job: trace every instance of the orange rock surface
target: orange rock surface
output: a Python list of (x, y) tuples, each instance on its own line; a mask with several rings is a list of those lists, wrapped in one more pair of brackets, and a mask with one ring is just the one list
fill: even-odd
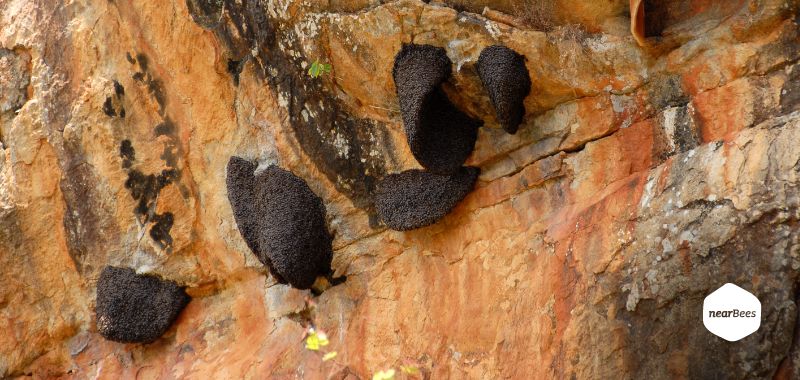
[[(0, 297), (0, 377), (71, 378), (369, 378), (379, 370), (413, 364), (424, 378), (640, 379), (705, 378), (795, 378), (800, 375), (800, 348), (797, 344), (800, 245), (800, 48), (797, 0), (674, 1), (652, 6), (660, 21), (641, 48), (631, 34), (627, 2), (555, 1), (548, 19), (557, 23), (545, 32), (521, 21), (512, 25), (474, 13), (488, 2), (470, 1), (461, 13), (448, 2), (344, 0), (214, 1), (0, 0)], [(383, 228), (370, 201), (375, 182), (385, 175), (418, 167), (407, 146), (391, 74), (394, 55), (407, 41), (444, 47), (455, 67), (444, 91), (460, 108), (485, 122), (468, 163), (483, 170), (475, 190), (437, 225), (399, 233)], [(232, 155), (280, 165), (304, 179), (326, 204), (329, 230), (335, 235), (333, 269), (347, 280), (316, 295), (277, 284), (243, 242), (226, 196), (225, 166)], [(193, 299), (164, 337), (147, 346), (104, 341), (94, 325), (95, 282), (105, 265), (129, 267), (183, 284)], [(524, 122), (515, 136), (501, 130), (474, 66), (483, 47), (502, 43), (523, 55), (533, 83)], [(728, 281), (758, 295), (763, 307), (762, 329), (737, 343), (712, 336), (701, 324), (702, 298)], [(305, 348), (303, 340), (309, 325), (327, 333), (334, 360)], [(332, 73), (313, 79), (305, 73), (315, 59), (332, 65)], [(166, 174), (171, 180), (161, 189), (146, 188), (147, 178)], [(137, 214), (144, 187), (149, 209)], [(503, 3), (491, 15), (515, 9)]]

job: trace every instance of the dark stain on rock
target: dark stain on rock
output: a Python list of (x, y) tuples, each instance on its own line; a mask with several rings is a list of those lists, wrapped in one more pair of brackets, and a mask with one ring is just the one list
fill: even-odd
[(166, 212), (163, 214), (154, 214), (151, 221), (154, 223), (149, 232), (152, 239), (158, 243), (163, 247), (168, 247), (172, 246), (173, 240), (169, 234), (174, 222), (174, 215), (170, 212)]
[(65, 137), (60, 147), (64, 151), (61, 160), (62, 174), (59, 184), (65, 207), (62, 222), (66, 233), (67, 249), (79, 273), (84, 274), (92, 273), (105, 263), (105, 259), (109, 245), (117, 244), (119, 228), (108, 213), (108, 205), (101, 200), (114, 195), (96, 184), (103, 182), (92, 165), (87, 162), (86, 155), (79, 134), (72, 134)]
[(651, 80), (651, 84), (647, 87), (650, 100), (656, 110), (661, 110), (670, 107), (681, 106), (685, 105), (689, 102), (690, 98), (683, 89), (682, 84), (681, 76), (676, 74), (669, 74), (667, 75), (657, 75)]
[(155, 127), (154, 131), (156, 137), (161, 136), (167, 136), (175, 134), (175, 125), (170, 119), (166, 119), (160, 123)]
[(123, 161), (122, 165), (124, 169), (130, 168), (135, 160), (135, 150), (132, 145), (130, 141), (126, 139), (121, 142), (120, 149), (120, 156)]
[(308, 186), (305, 181), (292, 173), (273, 165), (255, 176), (255, 164), (238, 157), (232, 157), (228, 163), (226, 181), (228, 196), (239, 229), (247, 244), (263, 264), (267, 266), (278, 282), (287, 283), (298, 289), (307, 289), (311, 287), (318, 276), (331, 276), (332, 238), (326, 226), (326, 211), (322, 201)]
[(13, 118), (17, 110), (21, 109), (28, 100), (28, 93), (31, 92), (31, 73), (32, 67), (30, 51), (28, 49), (20, 47), (12, 49), (7, 49), (0, 46), (0, 60), (3, 64), (2, 68), (3, 84), (2, 104), (0, 104), (0, 117), (7, 113)]
[(113, 80), (113, 84), (115, 92), (115, 94), (119, 97), (121, 97), (125, 95), (125, 91), (123, 86), (116, 80)]
[[(175, 139), (169, 139), (164, 143), (164, 148), (160, 157), (165, 163), (169, 167), (175, 168), (178, 164), (178, 160), (180, 149), (179, 143), (176, 143)], [(180, 178), (181, 174), (181, 171), (176, 171), (176, 178)]]
[(481, 121), (472, 119), (453, 105), (441, 88), (441, 84), (452, 74), (451, 62), (443, 48), (426, 45), (405, 44), (395, 58), (393, 74), (408, 143), (415, 158), (428, 171), (443, 175), (451, 174), (459, 170), (474, 148)]
[(113, 236), (114, 227), (107, 215), (98, 211), (104, 210), (104, 206), (97, 200), (100, 196), (94, 187), (99, 181), (92, 169), (83, 159), (76, 147), (70, 143), (65, 145), (69, 154), (74, 156), (75, 164), (66, 168), (59, 184), (66, 208), (63, 218), (63, 224), (66, 234), (68, 252), (80, 273), (92, 272), (93, 268), (91, 264), (102, 261), (102, 257), (90, 257), (91, 254), (100, 253), (104, 246)]
[(205, 29), (211, 29), (217, 27), (222, 19), (223, 6), (224, 2), (216, 0), (186, 0), (186, 4), (193, 21)]
[(148, 77), (145, 82), (146, 83), (151, 94), (156, 100), (159, 106), (159, 114), (164, 115), (165, 113), (166, 100), (166, 96), (163, 84), (160, 79), (152, 78), (148, 73)]
[(143, 53), (138, 53), (136, 56), (136, 61), (138, 64), (142, 72), (147, 72), (149, 67), (149, 61), (146, 55), (142, 54)]
[(151, 343), (163, 335), (169, 328), (191, 299), (184, 289), (176, 283), (153, 276), (136, 274), (132, 269), (106, 266), (101, 273), (97, 285), (97, 294), (95, 311), (98, 332), (106, 339), (123, 343)]
[(172, 170), (165, 170), (159, 175), (150, 174), (146, 175), (137, 170), (130, 170), (125, 185), (133, 198), (138, 201), (135, 211), (138, 215), (146, 216), (150, 210), (155, 208), (155, 202), (159, 192), (165, 187), (171, 183), (174, 171)]
[(781, 90), (780, 103), (782, 113), (787, 114), (800, 109), (800, 65), (796, 65), (791, 68), (787, 78)]
[[(150, 73), (150, 62), (147, 56), (143, 54), (137, 54), (136, 59), (140, 70), (134, 74), (134, 79), (145, 87), (152, 100), (154, 100), (158, 107), (158, 113), (161, 118), (161, 122), (156, 125), (154, 129), (154, 134), (158, 141), (162, 142), (164, 147), (160, 157), (164, 162), (168, 170), (170, 170), (174, 180), (180, 179), (182, 175), (180, 168), (180, 159), (183, 155), (182, 146), (177, 132), (178, 128), (166, 113), (167, 97), (165, 89), (161, 80)], [(179, 181), (174, 181), (177, 187), (184, 199), (188, 199), (190, 196), (189, 190)]]
[[(385, 174), (383, 154), (389, 145), (390, 136), (384, 123), (353, 117), (323, 79), (309, 77), (302, 65), (314, 60), (301, 56), (292, 56), (288, 51), (301, 52), (300, 39), (293, 28), (269, 14), (263, 1), (238, 1), (228, 0), (218, 3), (207, 0), (188, 0), (191, 16), (200, 26), (213, 31), (221, 44), (227, 48), (227, 59), (241, 62), (242, 67), (250, 61), (257, 66), (255, 72), (257, 78), (266, 82), (280, 98), (285, 99), (287, 104), (288, 121), (301, 148), (311, 159), (320, 171), (335, 185), (336, 189), (351, 199), (356, 206), (374, 214), (372, 195), (376, 180)], [(221, 20), (218, 23), (202, 20)]]
[(682, 153), (697, 147), (700, 143), (699, 131), (694, 123), (687, 106), (676, 108), (674, 123), (674, 133), (673, 140), (675, 147), (675, 153)]
[(239, 82), (239, 78), (242, 71), (244, 67), (245, 60), (233, 60), (229, 59), (227, 63), (227, 69), (228, 73), (232, 75), (233, 80), (234, 84), (238, 86)]
[(173, 241), (169, 233), (174, 221), (174, 215), (169, 212), (162, 214), (156, 213), (157, 199), (161, 190), (178, 179), (179, 171), (174, 168), (163, 169), (160, 174), (145, 174), (138, 170), (132, 168), (135, 158), (135, 150), (129, 140), (123, 140), (120, 145), (120, 156), (122, 160), (122, 167), (127, 170), (128, 176), (124, 186), (128, 189), (131, 196), (137, 203), (134, 212), (141, 225), (146, 226), (151, 223), (150, 234), (151, 238), (163, 248), (169, 250)]
[(124, 92), (124, 88), (118, 81), (114, 80), (111, 82), (113, 83), (114, 93), (106, 97), (102, 107), (102, 111), (109, 117), (115, 117), (119, 115), (120, 118), (125, 118), (126, 114), (125, 109), (123, 103)]
[[(61, 134), (75, 117), (75, 101), (80, 98), (82, 89), (68, 84), (81, 80), (75, 77), (76, 66), (64, 63), (74, 61), (76, 44), (70, 33), (64, 33), (74, 18), (74, 12), (60, 3), (44, 12), (29, 12), (40, 38), (36, 48), (37, 54), (36, 63), (48, 68), (49, 75), (41, 79), (48, 90), (36, 94), (48, 119), (42, 126), (43, 139), (45, 135), (56, 154), (58, 167), (49, 170), (60, 170), (61, 176), (59, 184), (64, 204), (62, 224), (65, 231), (67, 250), (81, 276), (94, 276), (94, 266), (105, 262), (108, 255), (108, 247), (117, 245), (119, 228), (108, 212), (108, 205), (101, 201), (111, 195), (106, 188), (97, 185), (103, 183), (102, 178), (88, 162), (79, 134)], [(58, 221), (53, 221), (53, 227), (58, 228)], [(96, 111), (100, 111), (99, 103)]]
[(113, 106), (111, 97), (107, 97), (103, 105), (102, 110), (107, 116), (112, 117), (116, 117), (117, 115), (116, 111), (115, 111)]
[(747, 2), (743, 0), (713, 1), (705, 0), (674, 0), (670, 1), (654, 0), (644, 0), (645, 26), (645, 37), (658, 37), (670, 35), (672, 27), (679, 25), (708, 23), (713, 20), (716, 24), (738, 12)]
[(645, 37), (660, 37), (667, 26), (668, 16), (666, 7), (658, 0), (644, 0), (645, 28)]
[(160, 79), (152, 75), (149, 70), (149, 60), (144, 54), (138, 53), (135, 60), (138, 65), (140, 70), (132, 75), (133, 80), (145, 85), (150, 95), (156, 102), (159, 108), (158, 112), (162, 117), (165, 116), (165, 110), (167, 99), (163, 83)]
[(774, 95), (772, 85), (767, 77), (757, 77), (749, 80), (753, 88), (753, 125), (756, 125), (772, 117), (779, 116), (781, 111), (783, 108), (783, 102), (780, 109), (773, 104)]
[[(688, 271), (677, 269), (677, 278), (662, 280), (680, 288), (680, 292), (672, 292), (639, 301), (634, 312), (625, 308), (626, 296), (617, 299), (618, 317), (628, 334), (622, 355), (631, 368), (631, 378), (656, 378), (664, 376), (665, 367), (669, 368), (671, 376), (695, 379), (727, 378), (734, 373), (737, 378), (772, 378), (782, 361), (791, 354), (793, 334), (798, 318), (796, 300), (798, 272), (791, 267), (798, 264), (793, 252), (796, 243), (800, 237), (800, 224), (794, 218), (785, 219), (782, 214), (794, 215), (795, 211), (775, 210), (767, 213), (751, 224), (741, 226), (730, 241), (713, 250), (705, 257), (692, 254)], [(735, 283), (757, 296), (762, 304), (762, 328), (738, 342), (728, 342), (714, 335), (702, 327), (698, 311), (702, 310), (704, 297), (728, 282)], [(687, 358), (666, 366), (662, 359), (666, 358)], [(769, 281), (755, 280), (765, 273), (770, 273)], [(669, 269), (663, 261), (659, 266), (659, 273)], [(646, 273), (649, 268), (639, 268), (640, 273)], [(708, 207), (701, 201), (699, 207)], [(671, 286), (663, 283), (661, 288)]]
[(481, 53), (477, 65), (477, 70), (484, 87), (488, 92), (496, 113), (498, 121), (506, 132), (512, 134), (516, 133), (525, 115), (524, 101), (530, 92), (531, 86), (531, 80), (525, 64), (525, 57), (506, 47), (498, 45), (486, 47)]
[(443, 176), (415, 169), (396, 174), (392, 174), (383, 179), (379, 185), (376, 194), (376, 206), (378, 213), (386, 225), (393, 230), (405, 231), (423, 227), (436, 223), (453, 209), (473, 188), (480, 172), (479, 168), (471, 167), (463, 167), (451, 176)]

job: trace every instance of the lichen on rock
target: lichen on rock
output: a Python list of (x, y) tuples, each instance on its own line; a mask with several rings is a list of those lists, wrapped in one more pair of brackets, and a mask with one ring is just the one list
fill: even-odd
[(0, 116), (4, 113), (17, 110), (27, 101), (28, 95), (26, 91), (30, 81), (30, 76), (29, 67), (31, 59), (28, 53), (24, 51), (18, 51), (7, 49), (0, 47)]
[(328, 231), (325, 220), (325, 207), (320, 198), (314, 194), (305, 181), (288, 171), (272, 165), (260, 173), (255, 174), (256, 165), (243, 159), (235, 156), (230, 159), (227, 169), (227, 183), (228, 195), (238, 228), (248, 246), (263, 264), (267, 266), (278, 282), (287, 283), (299, 289), (307, 289), (311, 287), (318, 276), (328, 275), (331, 271), (332, 249), (332, 238)]
[[(211, 30), (225, 50), (225, 71), (235, 85), (239, 82), (241, 74), (252, 67), (252, 75), (273, 91), (280, 107), (287, 113), (289, 124), (301, 149), (307, 154), (317, 168), (333, 183), (337, 190), (354, 202), (355, 206), (369, 213), (374, 213), (371, 198), (377, 178), (385, 174), (385, 156), (392, 152), (391, 146), (385, 143), (389, 135), (387, 126), (383, 122), (361, 117), (351, 112), (345, 102), (321, 80), (309, 77), (307, 65), (319, 57), (309, 56), (307, 44), (316, 42), (296, 24), (308, 8), (318, 7), (322, 3), (310, 2), (298, 8), (286, 8), (288, 3), (281, 4), (263, 1), (207, 0), (188, 0), (187, 5), (190, 18), (201, 27)], [(311, 23), (315, 29), (325, 23), (319, 14)]]
[(384, 223), (391, 229), (402, 231), (415, 229), (434, 224), (450, 212), (473, 188), (479, 174), (480, 170), (474, 167), (462, 167), (454, 174), (445, 176), (414, 169), (387, 176), (379, 183), (376, 195), (376, 208)]
[(171, 281), (163, 280), (151, 275), (138, 275), (132, 269), (107, 266), (103, 270), (97, 283), (96, 314), (97, 329), (103, 337), (109, 340), (125, 343), (151, 343), (163, 335), (191, 299), (182, 287)]
[(484, 86), (488, 92), (497, 115), (497, 119), (505, 131), (511, 134), (516, 133), (525, 115), (524, 101), (530, 92), (531, 82), (525, 63), (525, 57), (506, 47), (498, 45), (486, 47), (481, 53), (477, 63), (477, 70)]
[(451, 174), (461, 167), (473, 150), (477, 139), (477, 130), (481, 122), (473, 119), (455, 107), (441, 88), (442, 83), (452, 74), (451, 62), (443, 48), (427, 45), (405, 44), (395, 58), (393, 74), (408, 143), (415, 158), (424, 167), (431, 172), (444, 175)]

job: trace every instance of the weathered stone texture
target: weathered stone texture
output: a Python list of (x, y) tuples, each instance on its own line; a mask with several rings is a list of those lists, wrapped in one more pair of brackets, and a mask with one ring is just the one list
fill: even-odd
[(0, 114), (18, 110), (24, 104), (27, 99), (27, 88), (30, 82), (30, 74), (29, 70), (30, 58), (26, 52), (16, 52), (12, 50), (1, 48), (0, 53)]
[[(723, 372), (729, 378), (797, 378), (800, 374), (797, 290), (800, 259), (800, 49), (797, 0), (677, 1), (651, 11), (661, 23), (650, 28), (643, 48), (631, 37), (627, 1), (555, 0), (547, 32), (489, 11), (484, 16), (418, 0), (380, 1), (208, 1), (0, 0), (0, 309), (0, 376), (103, 378), (369, 378), (377, 370), (413, 361), (431, 378), (707, 378)], [(474, 190), (437, 224), (406, 232), (386, 230), (376, 213), (373, 196), (382, 177), (419, 167), (407, 144), (392, 74), (394, 58), (404, 42), (442, 47), (454, 65), (441, 90), (457, 108), (484, 123), (467, 164), (482, 170)], [(347, 279), (317, 295), (278, 284), (249, 249), (236, 226), (226, 190), (226, 164), (235, 155), (263, 169), (274, 163), (302, 177), (323, 202), (333, 237), (333, 276)], [(98, 333), (94, 313), (97, 277), (106, 265), (130, 268), (181, 283), (192, 300), (160, 340), (145, 345), (108, 342)], [(503, 131), (475, 66), (481, 50), (501, 44), (523, 55), (532, 84), (519, 130), (513, 136)], [(726, 282), (734, 282), (762, 299), (763, 328), (739, 342), (727, 343), (705, 331), (699, 316), (704, 296)], [(301, 343), (309, 323), (326, 332), (338, 356), (328, 363)], [(315, 60), (333, 65), (332, 73), (312, 79), (306, 71)], [(466, 10), (479, 11), (489, 1), (462, 1)], [(496, 10), (513, 13), (513, 2), (501, 1)]]

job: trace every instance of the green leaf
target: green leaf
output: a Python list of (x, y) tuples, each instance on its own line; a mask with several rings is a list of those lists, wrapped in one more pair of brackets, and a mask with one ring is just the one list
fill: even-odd
[(315, 78), (321, 75), (321, 69), (320, 64), (317, 60), (312, 63), (310, 67), (308, 72), (311, 77)]
[(379, 371), (373, 375), (372, 380), (393, 380), (395, 375), (395, 370), (393, 369), (388, 369), (384, 371)]
[(320, 63), (317, 58), (310, 66), (307, 74), (313, 78), (316, 78), (326, 73), (330, 73), (332, 68), (331, 64)]
[(405, 373), (411, 375), (415, 375), (419, 374), (419, 368), (415, 366), (411, 365), (403, 365), (405, 366), (401, 366), (401, 370)]
[(339, 354), (335, 351), (334, 351), (326, 353), (322, 358), (322, 361), (325, 362), (330, 360), (336, 357)]

